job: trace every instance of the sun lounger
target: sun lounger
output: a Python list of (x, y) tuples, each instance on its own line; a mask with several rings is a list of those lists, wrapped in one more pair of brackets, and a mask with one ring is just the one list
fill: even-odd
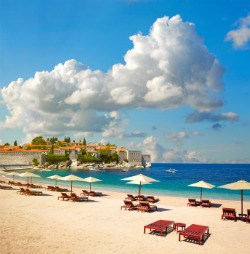
[(144, 195), (140, 194), (137, 196), (137, 200), (140, 201), (146, 201), (147, 199)]
[(153, 229), (154, 231), (158, 231), (160, 232), (160, 236), (162, 236), (162, 233), (165, 232), (166, 232), (167, 235), (168, 229), (170, 229), (170, 231), (173, 231), (174, 227), (174, 221), (163, 220), (159, 220), (157, 221), (156, 221), (148, 225), (144, 226), (144, 234), (145, 234), (147, 227), (150, 231), (150, 233)]
[(13, 181), (8, 181), (8, 184), (11, 185), (15, 185), (15, 182)]
[(1, 180), (0, 179), (0, 183), (5, 183), (5, 181)]
[(211, 207), (211, 203), (210, 200), (201, 200), (201, 206), (204, 207), (209, 207), (210, 208)]
[(250, 209), (247, 210), (246, 222), (247, 224), (250, 220)]
[(102, 192), (89, 191), (89, 196), (102, 196)]
[(66, 193), (61, 193), (61, 196), (58, 197), (58, 200), (61, 199), (64, 201), (65, 199), (68, 200), (70, 199), (70, 196)]
[(132, 194), (127, 194), (127, 197), (125, 199), (127, 200), (134, 201), (138, 198), (136, 197)]
[(154, 197), (155, 196), (147, 196), (146, 202), (147, 201), (151, 203), (155, 203), (159, 201), (159, 199)]
[(79, 194), (82, 196), (89, 196), (89, 191), (85, 190), (82, 190), (82, 193)]
[(204, 237), (209, 234), (209, 227), (207, 226), (205, 226), (193, 224), (191, 225), (185, 229), (183, 231), (179, 232), (179, 241), (181, 240), (181, 236), (184, 236), (184, 238), (191, 240), (195, 239), (196, 241), (197, 239), (199, 246), (203, 240), (204, 242)]
[(0, 189), (4, 189), (7, 190), (14, 189), (10, 186), (0, 185)]
[(26, 195), (26, 190), (24, 188), (21, 188), (16, 192), (21, 195)]
[(36, 185), (33, 184), (33, 183), (29, 183), (25, 185), (29, 188), (42, 188), (42, 186)]
[(55, 191), (55, 187), (53, 186), (48, 186), (44, 189), (50, 191)]
[(157, 206), (153, 205), (149, 205), (151, 204), (147, 201), (140, 201), (138, 208), (138, 211), (144, 212), (148, 212), (157, 211)]
[(17, 186), (27, 186), (27, 184), (24, 184), (20, 182), (15, 182), (14, 185)]
[(66, 188), (61, 188), (57, 186), (55, 186), (54, 189), (55, 191), (60, 192), (67, 192), (70, 191)]
[(121, 211), (123, 207), (125, 210), (129, 210), (129, 211), (133, 210), (137, 210), (138, 209), (138, 205), (136, 203), (136, 205), (130, 200), (124, 200), (124, 202), (123, 200), (124, 204), (125, 205), (121, 206)]
[(25, 191), (26, 191), (25, 195), (43, 195), (43, 192), (41, 191), (33, 191), (27, 188)]
[(236, 212), (234, 208), (222, 208), (222, 212), (223, 212), (221, 216), (221, 219), (234, 219), (235, 223), (237, 221), (237, 217)]
[(196, 199), (188, 199), (188, 201), (187, 205), (190, 206), (195, 206), (195, 207), (201, 204), (200, 203), (199, 201), (196, 201)]
[(74, 202), (77, 201), (88, 201), (89, 200), (88, 197), (84, 196), (80, 196), (82, 197), (76, 195), (75, 193), (71, 193), (69, 200)]

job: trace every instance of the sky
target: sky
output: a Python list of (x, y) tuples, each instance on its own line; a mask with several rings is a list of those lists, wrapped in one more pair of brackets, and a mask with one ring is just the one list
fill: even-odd
[(15, 140), (21, 145), (32, 140), (36, 136), (64, 138), (68, 137), (77, 141), (85, 139), (89, 142), (110, 143), (125, 147), (130, 150), (140, 150), (145, 154), (150, 154), (153, 162), (224, 163), (250, 163), (250, 4), (249, 0), (91, 0), (0, 0), (0, 144), (8, 143), (13, 144)]

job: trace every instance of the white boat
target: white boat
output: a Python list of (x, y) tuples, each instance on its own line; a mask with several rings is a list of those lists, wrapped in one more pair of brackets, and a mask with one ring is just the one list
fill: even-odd
[(176, 173), (178, 171), (175, 169), (169, 168), (171, 169), (166, 170), (166, 172), (171, 173)]

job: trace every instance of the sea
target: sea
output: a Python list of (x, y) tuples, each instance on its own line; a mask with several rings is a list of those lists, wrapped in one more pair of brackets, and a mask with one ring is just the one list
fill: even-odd
[[(41, 178), (33, 178), (33, 183), (42, 182), (49, 185), (53, 185), (56, 181), (46, 178), (55, 174), (62, 176), (73, 174), (77, 176), (85, 178), (91, 176), (100, 179), (100, 182), (92, 183), (92, 190), (101, 191), (107, 190), (138, 194), (138, 185), (134, 184), (128, 184), (129, 181), (125, 181), (121, 179), (139, 174), (143, 174), (159, 181), (143, 185), (141, 190), (142, 194), (149, 195), (166, 195), (170, 196), (196, 198), (199, 199), (200, 195), (200, 188), (194, 187), (189, 187), (188, 185), (202, 180), (214, 185), (216, 186), (211, 189), (203, 189), (203, 199), (210, 199), (240, 200), (240, 191), (218, 188), (219, 186), (241, 180), (245, 180), (250, 182), (250, 164), (209, 164), (159, 163), (152, 163), (152, 167), (144, 169), (129, 169), (126, 173), (120, 169), (96, 170), (81, 170), (74, 168), (67, 170), (62, 170), (42, 171), (36, 170), (35, 173), (41, 176)], [(85, 189), (89, 189), (89, 183), (77, 181), (73, 182), (73, 186)], [(244, 200), (250, 201), (250, 190), (244, 190)], [(63, 181), (58, 181), (57, 184), (64, 186), (70, 186), (70, 183)], [(170, 173), (165, 170), (175, 169), (177, 173)]]

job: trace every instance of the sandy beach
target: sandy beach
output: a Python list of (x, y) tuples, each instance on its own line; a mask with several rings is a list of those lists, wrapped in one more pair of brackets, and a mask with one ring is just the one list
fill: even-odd
[[(250, 231), (250, 225), (242, 221), (221, 221), (222, 207), (230, 207), (240, 211), (240, 201), (212, 200), (216, 206), (211, 208), (193, 207), (187, 206), (187, 198), (159, 196), (160, 200), (157, 204), (158, 211), (150, 213), (122, 210), (120, 208), (126, 195), (125, 193), (112, 192), (103, 190), (104, 196), (100, 197), (91, 197), (89, 202), (58, 201), (57, 198), (61, 193), (43, 190), (44, 196), (27, 196), (17, 194), (18, 187), (14, 187), (14, 190), (0, 190), (0, 198), (1, 202), (0, 211), (0, 225), (1, 253), (6, 254), (23, 253), (27, 254), (34, 253), (39, 254), (52, 253), (69, 254), (92, 253), (135, 253), (139, 254), (156, 253), (193, 253), (234, 254), (238, 253), (245, 254), (249, 253), (250, 245), (249, 239)], [(173, 231), (161, 237), (148, 231), (144, 235), (144, 226), (157, 220), (171, 220), (186, 223), (185, 225), (196, 224), (209, 226), (210, 235), (202, 245), (183, 240), (179, 242), (177, 233)], [(244, 202), (244, 211), (250, 208), (250, 202)], [(80, 194), (80, 189), (74, 188), (75, 193)]]

